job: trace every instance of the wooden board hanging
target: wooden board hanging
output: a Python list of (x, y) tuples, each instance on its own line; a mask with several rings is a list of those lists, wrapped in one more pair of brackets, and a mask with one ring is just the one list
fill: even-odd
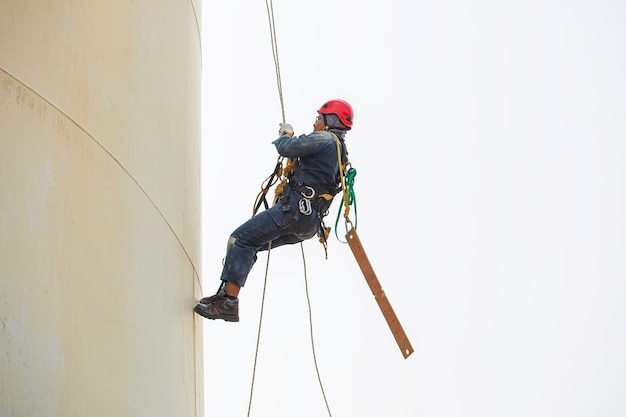
[(413, 348), (396, 315), (388, 299), (385, 294), (379, 281), (371, 265), (355, 229), (351, 228), (346, 235), (346, 239), (373, 294), (400, 349), (405, 359), (409, 357), (413, 352)]

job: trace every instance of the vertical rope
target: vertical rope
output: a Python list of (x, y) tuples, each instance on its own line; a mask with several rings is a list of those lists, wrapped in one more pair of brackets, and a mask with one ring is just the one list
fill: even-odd
[[(282, 116), (282, 123), (286, 122), (281, 78), (275, 27), (273, 4), (272, 0), (266, 0), (266, 6), (268, 14), (273, 57), (275, 66), (277, 84)], [(266, 290), (269, 267), (270, 254), (272, 245), (270, 241), (268, 248), (268, 252), (261, 304), (257, 338), (254, 361), (247, 416), (250, 417), (253, 395), (261, 333)], [(309, 317), (311, 343), (314, 363), (317, 375), (323, 397), (329, 416), (332, 417), (321, 379), (316, 356), (313, 332), (312, 313), (308, 287), (308, 282), (306, 268), (306, 261), (302, 242), (300, 243), (302, 254), (304, 270), (305, 289), (308, 307)], [(253, 216), (257, 212), (258, 204), (254, 211)]]
[(247, 416), (250, 417), (251, 408), (253, 396), (254, 385), (255, 381), (258, 353), (260, 344), (261, 330), (262, 325), (263, 317), (264, 306), (268, 275), (271, 246), (271, 241), (268, 247), (268, 254), (266, 264), (266, 268), (263, 289), (261, 303), (261, 309), (260, 313), (256, 345), (252, 377), (248, 409)]
[(278, 55), (278, 50), (276, 33), (274, 19), (274, 15), (273, 4), (272, 0), (266, 0), (266, 6), (267, 10), (270, 29), (270, 33), (273, 57), (274, 61), (276, 74), (277, 84), (282, 115), (282, 122), (286, 123), (283, 95), (281, 75), (280, 74), (280, 67)]
[[(276, 75), (277, 84), (282, 116), (282, 122), (285, 123), (285, 116), (284, 103), (282, 91), (282, 83), (280, 73), (280, 68), (278, 56), (278, 51), (275, 28), (273, 4), (272, 0), (266, 0), (266, 5), (269, 23), (271, 43)], [(250, 417), (251, 407), (252, 403), (258, 356), (259, 349), (263, 316), (265, 297), (266, 292), (269, 267), (269, 263), (272, 243), (270, 241), (268, 248), (268, 252), (261, 304), (261, 309), (260, 313), (254, 361), (248, 409), (247, 416)]]
[(319, 370), (316, 355), (314, 339), (313, 330), (313, 324), (311, 304), (309, 294), (307, 273), (305, 256), (302, 241), (300, 244), (302, 254), (304, 271), (305, 289), (308, 307), (309, 317), (310, 336), (313, 358), (318, 380), (322, 394), (329, 416), (332, 417), (331, 412), (324, 389)]

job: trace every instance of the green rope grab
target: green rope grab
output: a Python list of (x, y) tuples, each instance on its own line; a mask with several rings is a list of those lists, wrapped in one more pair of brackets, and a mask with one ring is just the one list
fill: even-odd
[(358, 221), (356, 198), (354, 190), (354, 180), (357, 173), (356, 169), (351, 167), (344, 173), (343, 204), (339, 208), (339, 209), (335, 225), (335, 234), (338, 240), (344, 243), (339, 237), (337, 233), (339, 220), (341, 216), (341, 210), (342, 206), (345, 206), (344, 216), (346, 223), (346, 233), (347, 231), (347, 223), (351, 223), (349, 217), (350, 206), (354, 206), (355, 219), (354, 226), (356, 230)]

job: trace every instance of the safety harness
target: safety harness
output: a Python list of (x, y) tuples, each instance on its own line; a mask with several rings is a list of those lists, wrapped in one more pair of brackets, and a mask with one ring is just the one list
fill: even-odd
[[(327, 241), (331, 228), (325, 225), (324, 220), (328, 213), (335, 195), (346, 189), (344, 182), (345, 177), (344, 173), (349, 164), (346, 149), (336, 134), (330, 132), (334, 137), (337, 149), (339, 172), (339, 183), (332, 186), (312, 186), (300, 181), (295, 181), (292, 176), (298, 160), (288, 159), (284, 167), (279, 163), (273, 174), (269, 178), (266, 185), (258, 195), (265, 196), (275, 176), (281, 177), (281, 183), (277, 185), (275, 192), (275, 202), (280, 200), (283, 209), (284, 225), (288, 225), (292, 222), (297, 222), (300, 217), (311, 215), (315, 209), (318, 219), (318, 228), (317, 232), (320, 242), (324, 248), (326, 258), (328, 258)], [(298, 203), (298, 212), (292, 213), (290, 202), (291, 196), (290, 189), (301, 197)], [(257, 198), (256, 209), (260, 207), (261, 201)], [(344, 197), (344, 203), (348, 201)], [(351, 177), (353, 182), (353, 174)]]

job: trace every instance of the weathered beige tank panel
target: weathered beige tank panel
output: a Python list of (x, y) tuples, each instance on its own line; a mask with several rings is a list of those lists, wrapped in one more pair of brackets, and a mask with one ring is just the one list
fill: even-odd
[(201, 255), (200, 182), (200, 5), (199, 1), (7, 0), (0, 1), (0, 416), (203, 416), (201, 321), (192, 312), (194, 301), (201, 293), (199, 276)]

